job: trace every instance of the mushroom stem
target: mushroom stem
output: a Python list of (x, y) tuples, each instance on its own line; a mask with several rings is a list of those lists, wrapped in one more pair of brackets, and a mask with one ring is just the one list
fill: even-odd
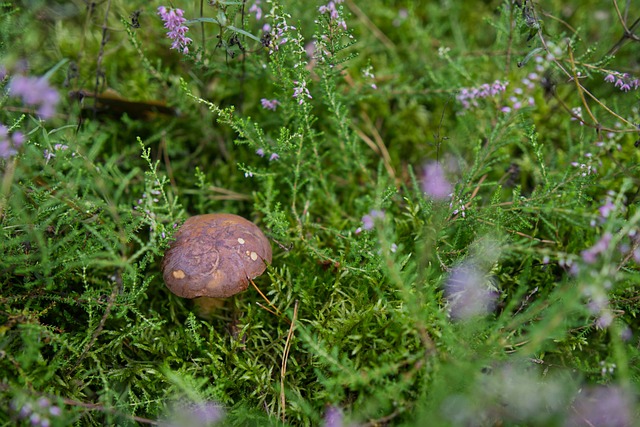
[(224, 305), (225, 298), (203, 297), (200, 297), (193, 299), (195, 306), (195, 310), (198, 316), (204, 319), (210, 320), (213, 316), (213, 313)]

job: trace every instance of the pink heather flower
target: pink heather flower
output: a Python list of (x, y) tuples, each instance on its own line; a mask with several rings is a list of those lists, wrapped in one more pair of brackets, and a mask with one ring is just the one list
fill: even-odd
[(282, 20), (276, 24), (275, 29), (270, 33), (272, 38), (269, 47), (269, 54), (272, 54), (280, 49), (278, 47), (284, 44), (289, 40), (286, 34), (289, 30), (290, 31), (296, 30), (296, 27), (288, 25), (286, 21)]
[(9, 87), (10, 95), (14, 97), (19, 97), (25, 105), (33, 106), (37, 108), (37, 114), (43, 119), (49, 119), (54, 115), (56, 107), (59, 101), (59, 95), (56, 89), (50, 86), (48, 81), (44, 78), (21, 76), (19, 75), (12, 78)]
[(343, 427), (343, 420), (344, 416), (341, 410), (334, 406), (329, 406), (326, 411), (324, 417), (322, 427)]
[(325, 5), (319, 7), (318, 10), (321, 14), (329, 14), (331, 21), (336, 21), (338, 25), (342, 27), (345, 30), (347, 30), (347, 26), (345, 20), (339, 20), (340, 16), (338, 11), (336, 7), (336, 4), (342, 3), (343, 0), (333, 0), (335, 1), (330, 1)]
[(304, 101), (305, 96), (310, 99), (312, 98), (307, 87), (306, 88), (306, 83), (305, 81), (299, 82), (300, 81), (295, 81), (293, 82), (297, 85), (294, 89), (294, 92), (293, 97), (295, 98), (299, 98), (299, 104), (302, 105)]
[(262, 98), (261, 100), (261, 104), (263, 108), (270, 110), (275, 111), (277, 107), (280, 103), (279, 101), (275, 99), (271, 100), (265, 99), (267, 98)]
[(374, 228), (376, 218), (377, 219), (383, 219), (385, 215), (384, 211), (380, 210), (373, 209), (367, 214), (362, 217), (362, 229), (366, 230), (370, 230)]
[(164, 27), (169, 30), (166, 34), (173, 42), (171, 48), (178, 50), (185, 54), (189, 52), (187, 45), (193, 41), (185, 35), (189, 28), (183, 24), (187, 21), (183, 16), (184, 12), (182, 9), (174, 8), (168, 9), (164, 6), (160, 6), (157, 10), (158, 14), (164, 22)]
[(165, 427), (189, 426), (198, 427), (202, 427), (216, 425), (225, 417), (225, 411), (222, 406), (214, 402), (204, 402), (200, 403), (194, 403), (186, 405), (174, 405), (167, 419), (160, 424)]
[(256, 154), (261, 157), (264, 157), (265, 153), (264, 149), (260, 148), (256, 150)]
[(260, 20), (262, 17), (262, 10), (260, 6), (261, 2), (261, 0), (256, 0), (254, 4), (249, 8), (249, 13), (255, 13), (255, 16), (256, 20)]
[(627, 92), (632, 89), (636, 89), (640, 86), (640, 82), (637, 78), (633, 78), (630, 74), (626, 73), (615, 73), (617, 74), (610, 73), (604, 78), (605, 82), (614, 84), (614, 87), (618, 88), (622, 91)]
[(272, 153), (269, 159), (269, 161), (274, 161), (279, 159), (279, 155), (276, 153)]
[(570, 412), (570, 416), (565, 425), (568, 427), (579, 427), (583, 426), (600, 427), (625, 427), (634, 425), (634, 417), (632, 412), (633, 398), (620, 387), (597, 386), (592, 388), (586, 388), (581, 391), (573, 403)]
[(598, 255), (605, 252), (609, 247), (613, 236), (610, 232), (606, 232), (596, 244), (590, 248), (581, 252), (581, 256), (586, 263), (591, 264), (596, 263)]
[(459, 320), (464, 320), (491, 312), (494, 308), (498, 295), (496, 291), (488, 287), (483, 273), (471, 263), (467, 263), (454, 268), (444, 286), (445, 293), (445, 297), (449, 305), (449, 312), (452, 319)]
[(7, 159), (17, 154), (17, 150), (21, 147), (25, 139), (24, 134), (18, 131), (13, 133), (12, 135), (9, 135), (9, 129), (5, 126), (0, 124), (0, 159)]
[(449, 197), (452, 192), (452, 186), (448, 181), (445, 176), (444, 170), (440, 164), (436, 162), (431, 162), (424, 166), (422, 177), (422, 190), (428, 195), (434, 199), (445, 199)]
[(615, 211), (615, 206), (611, 200), (612, 199), (607, 199), (606, 203), (598, 209), (601, 217), (603, 219), (609, 217), (610, 214)]
[(613, 315), (610, 311), (606, 310), (599, 316), (595, 323), (596, 328), (600, 329), (604, 329), (608, 328), (611, 324), (613, 320)]
[(475, 88), (461, 88), (459, 93), (457, 94), (456, 99), (462, 104), (465, 109), (469, 109), (473, 107), (477, 107), (479, 105), (477, 100), (481, 98), (494, 97), (505, 91), (508, 84), (508, 82), (502, 82), (497, 80), (490, 84), (485, 83)]

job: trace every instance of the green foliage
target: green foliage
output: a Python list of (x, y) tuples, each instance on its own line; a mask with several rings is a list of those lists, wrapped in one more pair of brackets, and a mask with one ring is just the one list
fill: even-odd
[[(385, 2), (306, 3), (274, 0), (173, 2), (184, 11), (192, 41), (186, 54), (171, 49), (154, 2), (110, 0), (80, 7), (67, 1), (0, 4), (0, 52), (7, 75), (0, 83), (0, 248), (0, 424), (35, 425), (32, 416), (47, 417), (53, 425), (124, 425), (198, 422), (188, 417), (222, 417), (224, 425), (567, 425), (576, 413), (596, 424), (583, 409), (585, 394), (602, 390), (633, 402), (640, 377), (638, 348), (639, 248), (637, 90), (622, 91), (604, 77), (630, 82), (640, 74), (633, 56), (634, 39), (618, 44), (624, 2), (548, 2), (544, 12), (531, 2)], [(193, 302), (173, 296), (162, 283), (162, 256), (186, 217), (209, 212), (233, 212), (258, 223), (273, 244), (273, 262), (246, 292), (231, 298), (209, 320), (198, 319)], [(62, 95), (55, 117), (45, 120), (10, 89), (12, 77), (22, 74), (45, 77)], [(424, 172), (437, 161), (453, 194), (441, 198), (430, 189), (439, 180)], [(497, 81), (509, 83), (482, 96), (462, 97)], [(635, 419), (638, 409), (623, 401), (617, 414)], [(336, 410), (342, 423), (332, 424), (324, 417)], [(20, 131), (25, 143), (7, 146)]]

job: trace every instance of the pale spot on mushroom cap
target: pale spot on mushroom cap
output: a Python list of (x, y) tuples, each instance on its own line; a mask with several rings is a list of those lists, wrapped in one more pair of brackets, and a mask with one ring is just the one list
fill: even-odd
[(250, 251), (247, 251), (245, 252), (248, 257), (250, 255)]
[(237, 240), (239, 244), (243, 244), (241, 245), (245, 244), (245, 240), (242, 238), (238, 238)]
[(253, 261), (256, 261), (258, 258), (258, 256), (256, 252), (251, 252), (250, 256)]
[(181, 270), (174, 270), (172, 273), (173, 277), (177, 279), (182, 279), (185, 277), (185, 273)]
[(225, 274), (219, 270), (217, 270), (211, 274), (211, 278), (207, 283), (206, 287), (209, 291), (213, 291), (219, 288), (221, 284), (225, 281)]

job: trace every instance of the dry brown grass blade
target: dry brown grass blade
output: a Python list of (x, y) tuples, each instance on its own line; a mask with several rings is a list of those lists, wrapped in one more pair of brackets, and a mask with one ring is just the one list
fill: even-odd
[(253, 280), (249, 279), (250, 282), (254, 288), (267, 303), (273, 310), (269, 310), (265, 307), (261, 305), (260, 306), (271, 313), (281, 318), (284, 318), (288, 323), (288, 319), (285, 318), (276, 306), (271, 303), (271, 302), (257, 286), (254, 282)]
[(285, 422), (286, 406), (286, 401), (284, 387), (284, 379), (286, 374), (287, 364), (288, 359), (291, 345), (291, 341), (295, 327), (296, 320), (298, 311), (298, 301), (295, 301), (293, 314), (283, 353), (281, 368), (280, 388), (281, 414), (281, 418), (283, 423)]
[(395, 49), (396, 45), (379, 29), (359, 7), (351, 0), (347, 0), (347, 5), (352, 12), (363, 22), (366, 27), (370, 29), (374, 36), (384, 44), (386, 48), (391, 49)]

